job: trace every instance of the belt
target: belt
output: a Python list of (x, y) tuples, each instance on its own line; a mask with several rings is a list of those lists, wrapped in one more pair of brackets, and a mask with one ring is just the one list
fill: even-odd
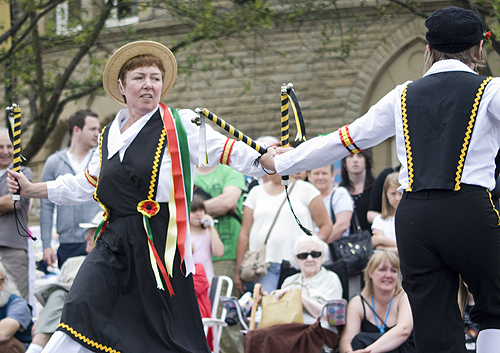
[(403, 196), (404, 198), (411, 199), (427, 200), (428, 199), (436, 199), (455, 195), (455, 194), (474, 191), (483, 191), (486, 189), (481, 186), (466, 184), (460, 184), (460, 190), (457, 191), (449, 189), (427, 189), (421, 190), (414, 192), (410, 192), (404, 191)]

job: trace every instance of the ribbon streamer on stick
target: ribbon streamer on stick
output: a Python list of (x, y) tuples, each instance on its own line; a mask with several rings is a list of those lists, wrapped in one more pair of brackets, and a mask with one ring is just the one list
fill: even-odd
[[(281, 88), (281, 147), (289, 147), (289, 110), (288, 112), (289, 104), (289, 100), (288, 87), (291, 83), (288, 85), (283, 85)], [(288, 186), (289, 182), (289, 175), (282, 175), (281, 180), (282, 185)]]
[(241, 132), (225, 121), (205, 108), (196, 108), (195, 113), (199, 116), (191, 121), (200, 126), (200, 156), (204, 156), (204, 160), (199, 164), (202, 166), (208, 165), (208, 161), (206, 145), (205, 123), (204, 120), (205, 117), (228, 132), (239, 140), (242, 141), (252, 148), (261, 154), (266, 154), (267, 149), (257, 143), (249, 137)]
[[(21, 156), (21, 109), (18, 105), (14, 103), (11, 107), (6, 108), (10, 124), (12, 136), (12, 140), (14, 152), (13, 157), (13, 170), (16, 172), (20, 172)], [(19, 190), (14, 194), (12, 196), (12, 200), (16, 201), (20, 200), (20, 192)]]
[[(20, 166), (22, 157), (21, 154), (21, 109), (18, 105), (14, 103), (11, 107), (6, 108), (8, 119), (10, 123), (11, 130), (11, 136), (13, 147), (13, 171), (20, 172)], [(12, 199), (14, 202), (14, 216), (18, 233), (21, 237), (30, 237), (34, 242), (38, 239), (31, 235), (29, 231), (26, 230), (22, 224), (17, 214), (17, 210), (16, 203), (21, 199), (20, 194), (20, 189), (14, 194), (12, 195)], [(21, 233), (20, 228), (22, 229), (24, 233)]]
[[(297, 127), (297, 136), (295, 140), (306, 140), (305, 131), (305, 127), (300, 108), (296, 97), (293, 91), (293, 84), (289, 83), (288, 85), (283, 84), (281, 88), (281, 137), (282, 147), (289, 147), (289, 103), (291, 103), (295, 118)], [(288, 194), (289, 176), (286, 175), (281, 177), (281, 182), (285, 187), (286, 195), (290, 209), (298, 225), (303, 232), (308, 235), (312, 235), (311, 231), (302, 225), (299, 219), (295, 214)]]
[[(289, 85), (283, 84), (281, 88), (281, 137), (282, 147), (289, 147), (289, 105), (291, 105), (294, 115), (296, 123), (297, 133), (295, 140), (304, 141), (306, 140), (305, 126), (300, 107), (297, 99), (293, 90), (293, 83), (287, 84)], [(282, 185), (289, 185), (289, 176), (282, 176)]]

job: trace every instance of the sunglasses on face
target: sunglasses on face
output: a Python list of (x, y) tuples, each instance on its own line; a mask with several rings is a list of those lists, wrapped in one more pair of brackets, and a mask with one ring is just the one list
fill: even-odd
[(310, 254), (312, 258), (319, 258), (322, 254), (322, 252), (318, 251), (313, 251), (309, 253), (306, 252), (300, 253), (296, 255), (297, 258), (302, 260), (307, 259), (307, 258)]

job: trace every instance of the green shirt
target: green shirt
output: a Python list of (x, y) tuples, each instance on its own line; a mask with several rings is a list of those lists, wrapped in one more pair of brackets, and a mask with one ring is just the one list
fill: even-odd
[[(227, 165), (219, 165), (213, 172), (206, 175), (195, 174), (195, 185), (208, 193), (212, 198), (222, 194), (224, 188), (228, 186), (235, 186), (244, 191), (246, 190), (244, 176)], [(220, 257), (213, 256), (213, 261), (224, 260), (235, 260), (238, 240), (241, 224), (243, 205), (242, 206), (243, 198), (241, 195), (238, 200), (236, 212), (235, 213), (237, 217), (232, 216), (227, 214), (216, 218), (219, 221), (214, 225), (219, 234), (220, 238), (224, 245), (224, 254)]]

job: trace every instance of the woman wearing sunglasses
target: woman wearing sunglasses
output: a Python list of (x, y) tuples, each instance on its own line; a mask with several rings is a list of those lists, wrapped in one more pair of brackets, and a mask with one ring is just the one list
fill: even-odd
[[(302, 288), (303, 319), (305, 324), (313, 324), (317, 319), (320, 314), (322, 307), (329, 301), (338, 299), (342, 299), (343, 289), (339, 278), (337, 274), (322, 267), (322, 264), (326, 261), (328, 249), (328, 245), (315, 235), (311, 236), (300, 236), (296, 241), (294, 245), (294, 255), (293, 260), (301, 272), (288, 277), (284, 281), (281, 290), (276, 291), (276, 296), (280, 297), (287, 291), (293, 288)], [(332, 329), (326, 320), (321, 320), (322, 327)]]

